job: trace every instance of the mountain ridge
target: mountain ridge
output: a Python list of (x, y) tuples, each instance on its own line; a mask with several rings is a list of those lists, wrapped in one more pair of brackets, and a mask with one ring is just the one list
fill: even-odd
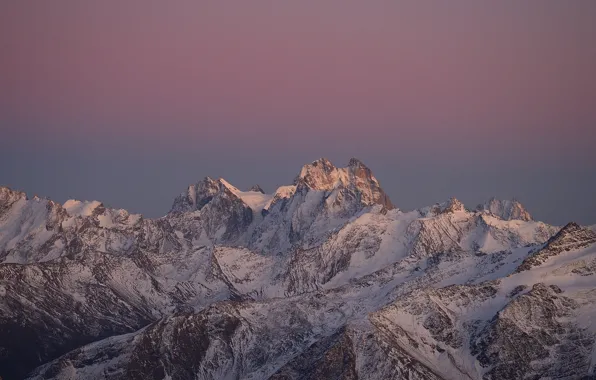
[[(401, 378), (406, 375), (413, 379), (516, 378), (521, 372), (507, 372), (515, 347), (494, 338), (497, 330), (516, 340), (527, 328), (498, 317), (500, 309), (536, 308), (536, 315), (518, 320), (553, 337), (524, 343), (534, 351), (522, 362), (524, 373), (575, 376), (593, 374), (589, 351), (596, 339), (584, 320), (592, 315), (596, 299), (589, 290), (596, 272), (596, 241), (591, 230), (570, 224), (563, 229), (527, 218), (520, 205), (469, 210), (455, 198), (423, 209), (404, 212), (393, 206), (369, 168), (356, 159), (340, 170), (323, 158), (303, 167), (295, 182), (267, 195), (255, 187), (243, 192), (223, 179), (204, 178), (175, 198), (171, 212), (154, 220), (107, 207), (99, 202), (66, 201), (64, 205), (0, 188), (0, 375), (8, 378), (57, 379), (151, 379), (232, 378), (314, 379), (341, 373), (351, 378)], [(556, 364), (561, 357), (557, 340), (577, 349), (577, 368), (538, 364), (549, 358)], [(553, 322), (538, 316), (551, 312), (563, 319)], [(542, 301), (557, 298), (553, 305)]]

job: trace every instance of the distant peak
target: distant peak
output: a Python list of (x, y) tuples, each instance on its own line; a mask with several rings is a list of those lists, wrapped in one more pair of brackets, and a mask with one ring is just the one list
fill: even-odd
[(464, 204), (455, 197), (451, 197), (449, 200), (426, 207), (419, 210), (419, 211), (423, 217), (433, 217), (442, 214), (447, 214), (456, 212), (461, 211), (466, 211)]
[(489, 201), (476, 207), (478, 211), (486, 211), (503, 220), (518, 220), (529, 221), (533, 220), (532, 216), (519, 201), (514, 198), (510, 200), (500, 200), (492, 196)]
[(558, 232), (560, 233), (562, 232), (567, 233), (581, 230), (583, 229), (580, 225), (575, 222), (569, 222)]
[(356, 158), (351, 158), (347, 168), (349, 172), (356, 176), (369, 180), (373, 181), (377, 181), (372, 172), (364, 163)]
[(333, 188), (338, 178), (338, 170), (327, 158), (321, 158), (309, 164), (304, 165), (299, 174), (294, 181), (295, 185), (301, 184), (316, 190), (328, 190)]
[(349, 189), (358, 193), (361, 200), (365, 205), (379, 204), (383, 205), (386, 209), (393, 209), (394, 207), (388, 197), (381, 188), (379, 183), (372, 173), (373, 172), (359, 160), (355, 158), (350, 159), (348, 166), (344, 168), (336, 168), (327, 158), (321, 158), (309, 164), (304, 165), (301, 170), (294, 183), (299, 188), (306, 188), (321, 191), (331, 191), (335, 189), (342, 188)]
[(550, 257), (558, 255), (564, 252), (583, 248), (596, 243), (596, 232), (582, 227), (575, 222), (571, 222), (566, 225), (547, 241), (546, 245), (541, 249), (527, 257), (516, 270), (516, 272), (521, 272), (542, 264)]
[(329, 160), (326, 158), (322, 157), (312, 162), (310, 165), (317, 167), (317, 166), (321, 165), (324, 167), (334, 167), (330, 160)]
[(456, 198), (455, 197), (451, 197), (446, 203), (444, 208), (441, 212), (450, 212), (465, 211), (465, 207), (463, 203)]
[(21, 199), (27, 199), (26, 193), (20, 191), (14, 190), (8, 187), (4, 186), (0, 187), (0, 201), (4, 202), (5, 201), (13, 201)]
[(351, 158), (349, 161), (348, 167), (366, 167), (363, 162), (356, 158)]
[(234, 193), (237, 193), (241, 191), (223, 178), (219, 178), (218, 180), (219, 184), (223, 185), (223, 187), (229, 190)]
[(259, 192), (263, 194), (265, 194), (264, 190), (257, 184), (253, 185), (248, 191), (255, 192)]

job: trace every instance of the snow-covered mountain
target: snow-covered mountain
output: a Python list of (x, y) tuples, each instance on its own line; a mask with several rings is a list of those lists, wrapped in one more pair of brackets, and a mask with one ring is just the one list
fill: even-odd
[(370, 170), (356, 158), (340, 169), (324, 158), (304, 166), (292, 184), (267, 194), (257, 185), (243, 192), (223, 179), (206, 178), (192, 185), (175, 199), (168, 215), (154, 220), (108, 208), (99, 202), (68, 201), (62, 205), (5, 188), (0, 188), (0, 376), (6, 379), (384, 379), (445, 379), (593, 378), (596, 361), (595, 331), (592, 322), (596, 317), (596, 231), (571, 223), (562, 228), (535, 221), (519, 202), (491, 200), (471, 211), (455, 198), (418, 210), (403, 212), (393, 205)]
[(533, 220), (529, 212), (525, 209), (523, 205), (516, 200), (499, 200), (492, 198), (486, 203), (478, 206), (477, 209), (481, 211), (483, 210), (488, 212), (504, 220), (512, 220), (517, 219), (527, 221)]

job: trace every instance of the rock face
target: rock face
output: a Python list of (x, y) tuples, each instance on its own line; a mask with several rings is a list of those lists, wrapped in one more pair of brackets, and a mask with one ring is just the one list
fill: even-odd
[(295, 181), (295, 185), (299, 188), (307, 188), (313, 190), (348, 193), (365, 205), (380, 204), (389, 210), (395, 208), (388, 197), (381, 188), (378, 181), (373, 175), (370, 169), (357, 159), (353, 158), (349, 161), (348, 167), (344, 168), (337, 168), (326, 159), (322, 158), (310, 164), (304, 166)]
[(420, 214), (425, 217), (431, 217), (446, 213), (462, 212), (466, 211), (465, 207), (462, 202), (452, 196), (448, 201), (436, 204), (419, 210)]
[(545, 246), (528, 256), (516, 270), (517, 273), (525, 270), (529, 270), (531, 267), (540, 265), (551, 257), (558, 255), (565, 251), (578, 250), (596, 243), (596, 232), (586, 228), (583, 228), (572, 221), (562, 228), (556, 235), (549, 239)]
[(576, 301), (561, 294), (562, 290), (555, 285), (548, 286), (542, 283), (536, 283), (529, 292), (514, 299), (479, 331), (478, 337), (471, 344), (471, 355), (477, 354), (476, 359), (486, 371), (484, 377), (490, 379), (517, 379), (525, 377), (580, 378), (590, 372), (590, 364), (591, 358), (586, 351), (591, 350), (594, 344), (594, 334), (568, 320), (580, 306)]
[(322, 158), (303, 167), (294, 183), (267, 195), (255, 187), (243, 192), (223, 179), (204, 178), (176, 198), (169, 214), (153, 220), (109, 208), (98, 202), (68, 201), (63, 205), (0, 187), (0, 376), (7, 379), (404, 379), (446, 379), (594, 378), (595, 331), (591, 323), (596, 313), (596, 237), (593, 231), (571, 223), (561, 229), (523, 217), (520, 212), (469, 211), (456, 199), (407, 213), (394, 207), (369, 169), (355, 158), (343, 169)]
[(523, 205), (516, 200), (498, 200), (492, 197), (488, 202), (482, 205), (479, 205), (477, 209), (480, 211), (486, 211), (504, 220), (518, 220), (531, 221), (532, 217), (528, 211), (523, 207)]

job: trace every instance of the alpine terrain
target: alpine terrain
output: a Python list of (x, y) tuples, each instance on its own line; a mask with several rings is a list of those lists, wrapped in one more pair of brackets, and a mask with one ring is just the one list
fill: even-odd
[(388, 197), (369, 168), (355, 158), (344, 168), (338, 168), (324, 158), (303, 166), (293, 183), (268, 194), (257, 185), (244, 192), (223, 179), (206, 178), (191, 185), (174, 200), (170, 213), (155, 220), (104, 206), (101, 202), (70, 200), (63, 204), (0, 187), (0, 375), (4, 380), (21, 379), (181, 379), (426, 379), (439, 380), (476, 379), (596, 379), (596, 231), (573, 223), (554, 227), (534, 219), (519, 201), (493, 199), (470, 209), (454, 198), (415, 211), (402, 211)]

